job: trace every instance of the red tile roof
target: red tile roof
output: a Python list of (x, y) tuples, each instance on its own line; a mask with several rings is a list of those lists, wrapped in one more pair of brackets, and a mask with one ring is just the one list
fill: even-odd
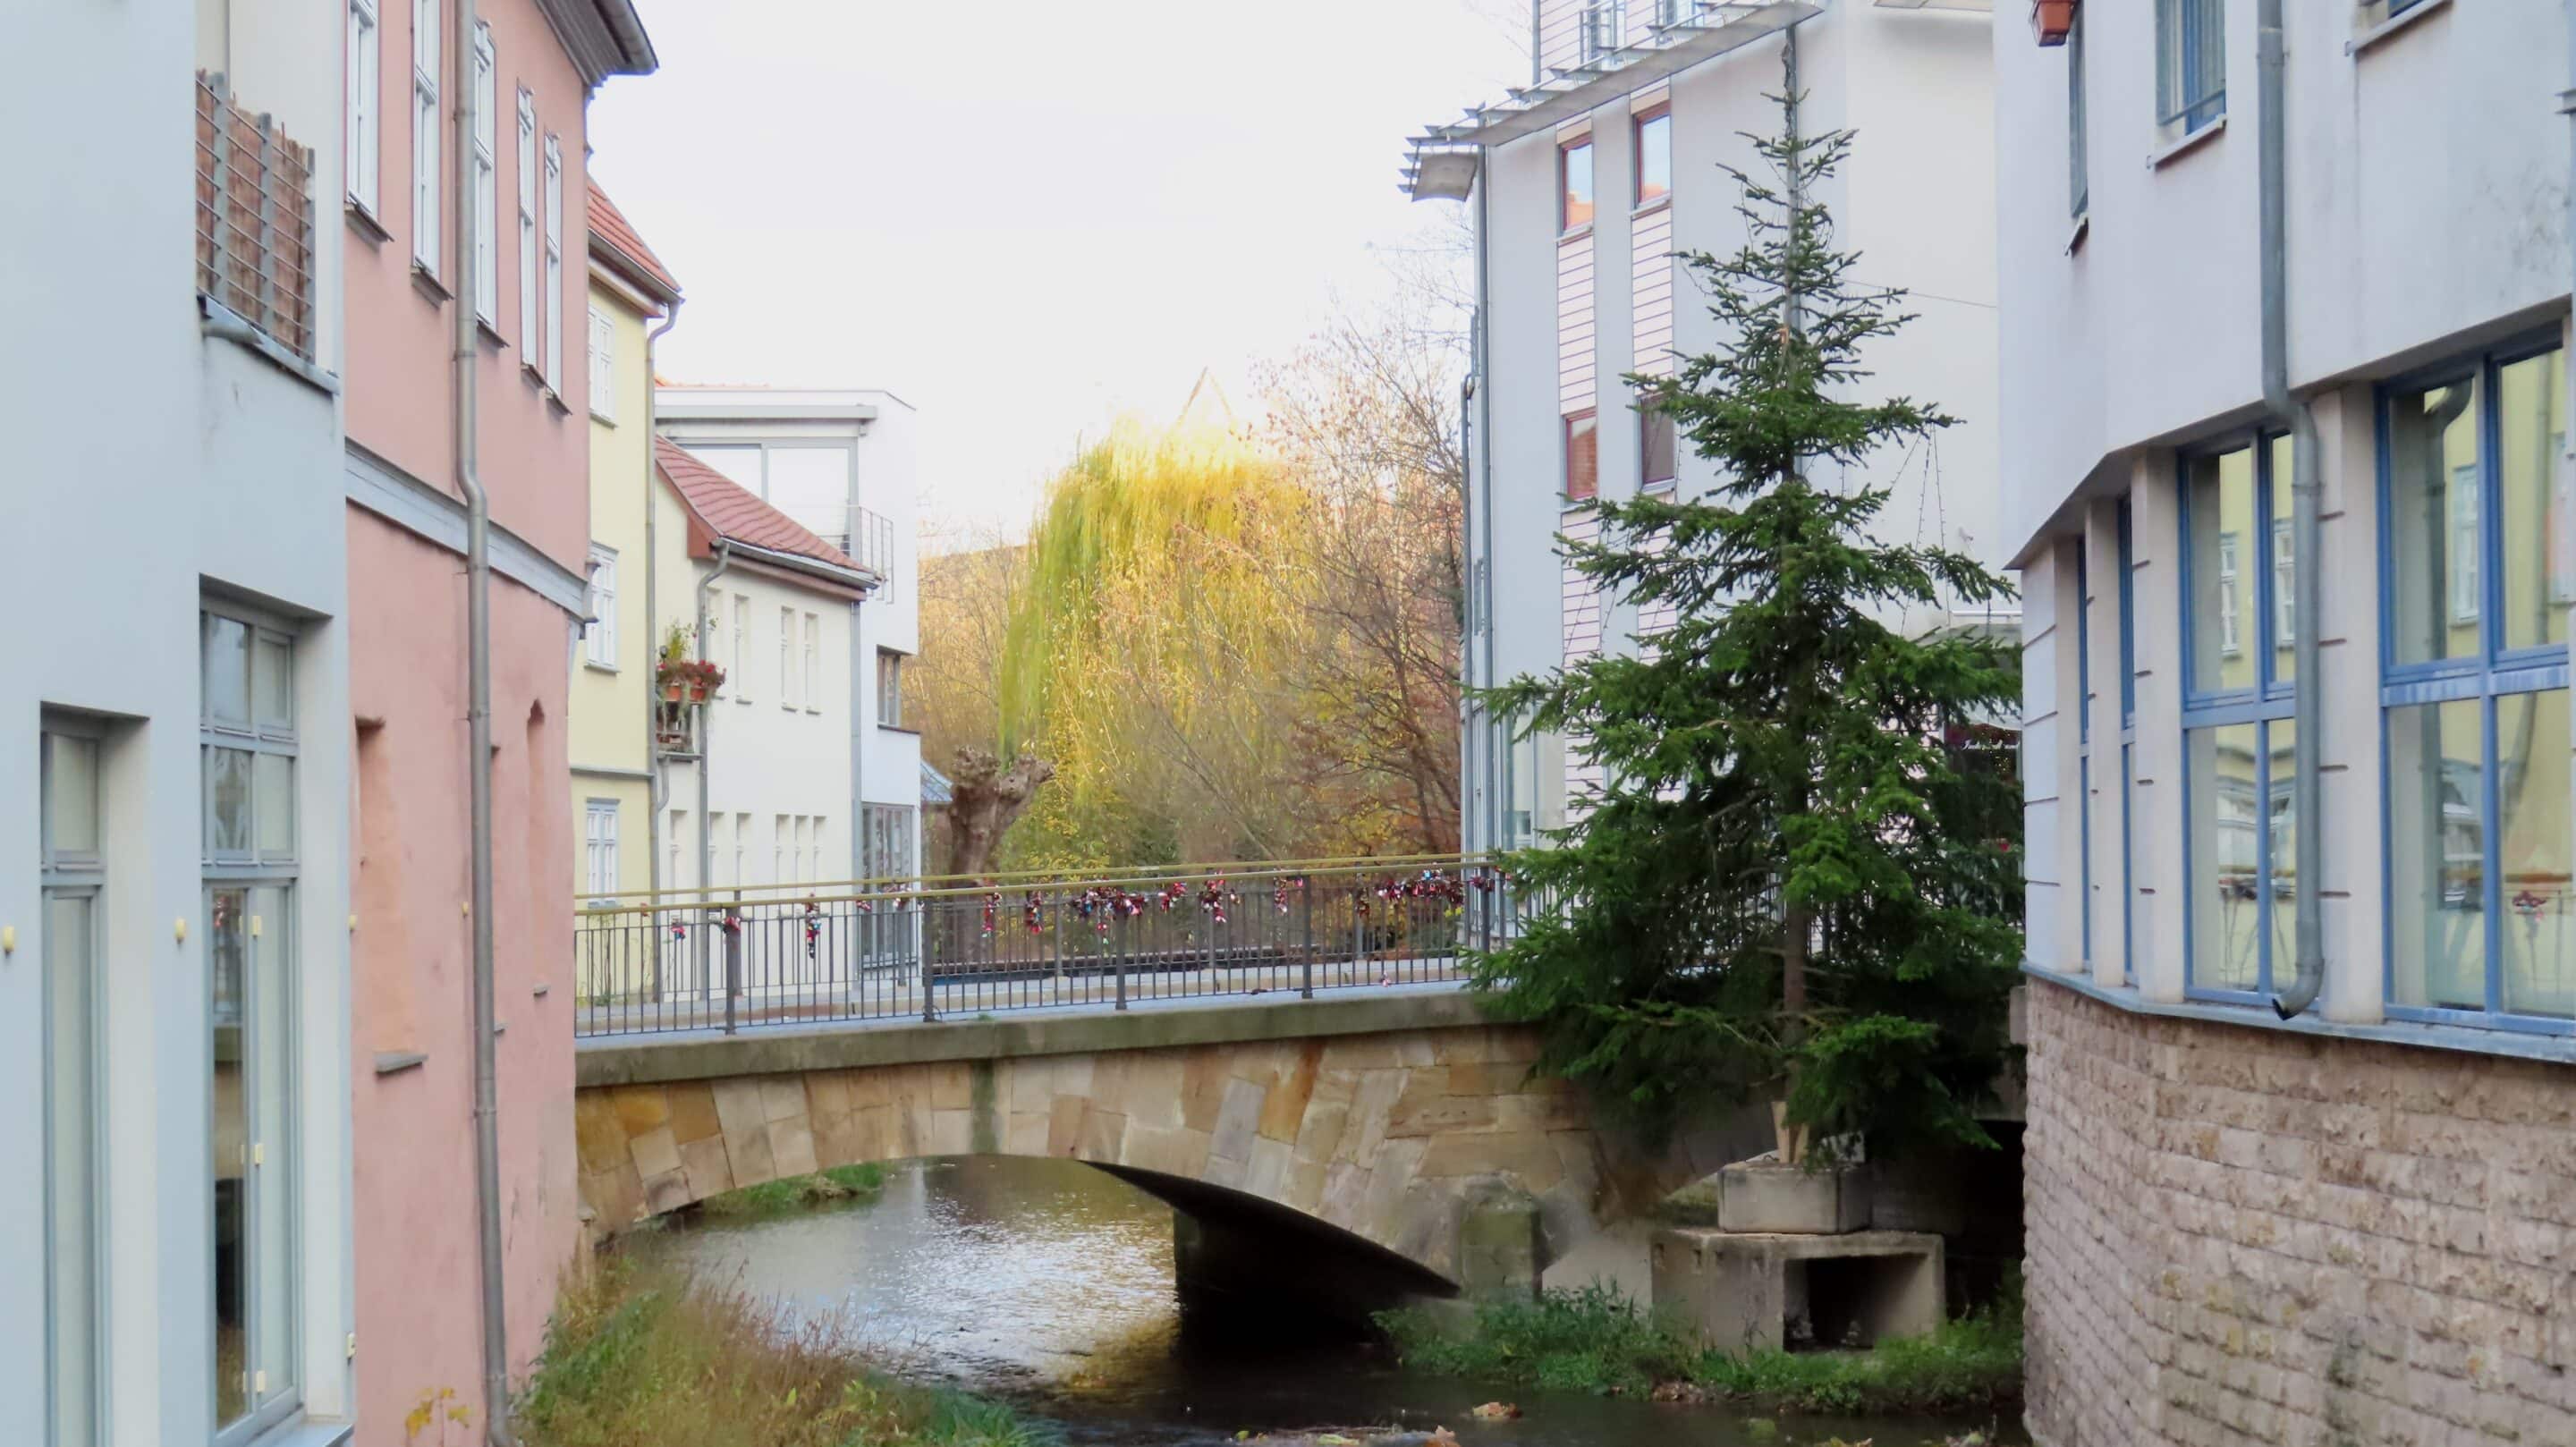
[(604, 246), (642, 288), (666, 302), (677, 300), (681, 292), (680, 285), (595, 181), (588, 184), (588, 227), (594, 246)]
[(655, 438), (656, 465), (699, 521), (716, 535), (729, 540), (864, 575), (867, 569), (780, 511), (669, 440)]

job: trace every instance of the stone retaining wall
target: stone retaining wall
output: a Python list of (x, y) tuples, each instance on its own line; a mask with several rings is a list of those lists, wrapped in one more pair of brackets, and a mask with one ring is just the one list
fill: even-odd
[(2029, 987), (2029, 1125), (2025, 1140), (2029, 1427), (2042, 1447), (2419, 1446), (2484, 1442), (2576, 1444), (2576, 1069), (2548, 1064), (2137, 1015), (2041, 981)]

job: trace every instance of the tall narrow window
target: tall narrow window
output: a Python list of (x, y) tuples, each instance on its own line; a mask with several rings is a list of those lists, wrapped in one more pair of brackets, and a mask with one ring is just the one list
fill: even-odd
[(296, 1273), (298, 1239), (294, 1096), (296, 957), (293, 906), (297, 877), (296, 776), (298, 750), (292, 638), (281, 630), (227, 608), (203, 616), (201, 675), (205, 911), (204, 934), (211, 1030), (211, 1235), (215, 1254), (213, 1375), (219, 1443), (250, 1437), (292, 1414), (300, 1400)]
[(2089, 972), (2092, 960), (2094, 896), (2092, 860), (2093, 778), (2089, 723), (2092, 700), (2089, 638), (2092, 601), (2087, 560), (2090, 542), (2079, 534), (2074, 550), (2076, 590), (2077, 710), (2079, 774), (2080, 902), (2080, 956)]
[(2172, 136), (2189, 135), (2223, 117), (2226, 107), (2225, 0), (2156, 0), (2159, 125)]
[(751, 599), (746, 595), (736, 594), (733, 598), (731, 633), (730, 667), (726, 688), (737, 701), (748, 704), (751, 700), (751, 691), (748, 687), (749, 644), (751, 629)]
[(2133, 871), (2135, 827), (2135, 643), (2134, 582), (2135, 564), (2132, 499), (2125, 495), (2118, 501), (2115, 517), (2115, 550), (2121, 733), (2119, 757), (2119, 778), (2122, 828), (2120, 885), (2123, 977), (2135, 982), (2139, 975), (2135, 944), (2135, 916), (2136, 894)]
[[(615, 799), (592, 799), (585, 802), (585, 891), (593, 895), (608, 896), (618, 889), (619, 859), (619, 804)], [(594, 904), (606, 902), (595, 899)]]
[(904, 656), (896, 651), (880, 649), (878, 653), (877, 674), (877, 721), (881, 726), (898, 728), (903, 726), (902, 681)]
[(1594, 172), (1592, 143), (1587, 139), (1561, 148), (1559, 153), (1561, 187), (1560, 232), (1570, 233), (1592, 225), (1595, 209)]
[(819, 616), (811, 611), (803, 615), (803, 699), (808, 712), (820, 712), (822, 705), (822, 688), (820, 672), (820, 635)]
[(562, 235), (564, 222), (563, 199), (563, 161), (559, 138), (551, 133), (546, 137), (544, 152), (545, 179), (543, 324), (544, 348), (543, 378), (548, 388), (560, 396), (562, 371), (563, 285)]
[(791, 607), (782, 607), (779, 611), (777, 649), (778, 691), (781, 708), (792, 711), (798, 707), (795, 684), (800, 680), (795, 665), (795, 641), (797, 629), (797, 612)]
[(2253, 995), (2270, 989), (2274, 970), (2290, 958), (2289, 933), (2295, 918), (2295, 818), (2291, 808), (2292, 670), (2284, 647), (2296, 560), (2287, 550), (2290, 441), (2278, 435), (2185, 459), (2181, 477), (2186, 611), (2183, 721), (2186, 855), (2188, 865), (2186, 979), (2192, 993)]
[(413, 256), (420, 269), (434, 277), (440, 270), (440, 89), (441, 71), (440, 40), (441, 0), (413, 0), (414, 105), (413, 110)]
[(592, 666), (613, 670), (618, 665), (616, 615), (618, 580), (616, 551), (595, 543), (590, 550), (589, 607), (590, 619), (585, 629), (585, 660)]
[(783, 883), (799, 882), (798, 877), (790, 872), (794, 862), (790, 854), (792, 828), (801, 828), (801, 819), (791, 821), (790, 815), (778, 814), (773, 819), (773, 857), (772, 882)]
[(378, 208), (381, 131), (381, 28), (378, 0), (349, 0), (346, 49), (346, 191), (349, 202), (372, 219)]
[(588, 314), (587, 374), (590, 412), (598, 419), (613, 422), (615, 418), (614, 324), (610, 316), (597, 307), (591, 307)]
[(44, 1104), (43, 1212), (49, 1441), (65, 1447), (97, 1447), (106, 1436), (104, 1312), (106, 1235), (97, 1228), (104, 1215), (104, 1002), (99, 903), (105, 884), (98, 738), (85, 728), (49, 720), (40, 736), (40, 886), (42, 891)]
[(1635, 167), (1633, 205), (1642, 206), (1669, 196), (1672, 183), (1672, 118), (1669, 109), (1657, 109), (1636, 117), (1634, 124), (1634, 145)]
[(2382, 531), (2390, 633), (2382, 655), (2388, 833), (2388, 996), (2391, 1014), (2560, 1032), (2576, 1013), (2576, 821), (2571, 821), (2568, 769), (2567, 610), (2556, 554), (2570, 527), (2561, 475), (2567, 410), (2564, 353), (2556, 349), (2476, 357), (2445, 378), (2387, 393), (2382, 402), (2385, 476)]
[(523, 87), (517, 93), (516, 181), (519, 249), (517, 279), (519, 302), (519, 347), (522, 364), (534, 370), (540, 361), (539, 306), (539, 254), (537, 204), (539, 175), (536, 120), (533, 95)]
[(1563, 480), (1564, 498), (1569, 503), (1591, 499), (1597, 494), (1598, 476), (1598, 442), (1595, 410), (1586, 409), (1563, 418)]
[(2084, 14), (2079, 5), (2074, 15), (2064, 49), (2068, 68), (2068, 108), (2070, 187), (2070, 214), (2078, 219), (2086, 216), (2089, 209), (2089, 170), (2087, 158), (2087, 126), (2085, 77)]
[(497, 260), (496, 57), (489, 22), (478, 22), (475, 37), (473, 91), (475, 113), (473, 134), (474, 156), (474, 306), (477, 319), (488, 327), (497, 326), (498, 291)]
[(1669, 486), (1676, 479), (1677, 469), (1675, 422), (1670, 414), (1657, 410), (1648, 410), (1640, 414), (1641, 487), (1651, 489)]

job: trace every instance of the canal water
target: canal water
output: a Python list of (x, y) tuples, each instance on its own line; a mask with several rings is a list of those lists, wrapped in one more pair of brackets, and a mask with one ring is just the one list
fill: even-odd
[[(1067, 1443), (1128, 1447), (1210, 1447), (1239, 1434), (1356, 1427), (1451, 1428), (1470, 1447), (1795, 1447), (1840, 1438), (1877, 1447), (1933, 1447), (1965, 1426), (1871, 1419), (1793, 1418), (1753, 1421), (1726, 1410), (1547, 1392), (1402, 1371), (1380, 1345), (1352, 1335), (1266, 1330), (1255, 1312), (1217, 1323), (1195, 1316), (1185, 1328), (1174, 1287), (1171, 1210), (1114, 1178), (1073, 1162), (973, 1156), (893, 1165), (880, 1195), (771, 1218), (685, 1222), (663, 1233), (656, 1249), (675, 1253), (699, 1278), (772, 1300), (803, 1320), (830, 1321), (848, 1342), (895, 1359), (906, 1375), (1000, 1397), (1051, 1423)], [(1522, 1407), (1517, 1421), (1475, 1422), (1468, 1409), (1494, 1399)]]

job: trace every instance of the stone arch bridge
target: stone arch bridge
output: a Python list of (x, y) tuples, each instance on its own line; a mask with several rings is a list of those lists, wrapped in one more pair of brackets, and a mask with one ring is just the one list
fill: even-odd
[(972, 1154), (1003, 1154), (1085, 1161), (1163, 1198), (1181, 1214), (1182, 1273), (1241, 1278), (1297, 1256), (1274, 1248), (1283, 1235), (1336, 1244), (1385, 1267), (1384, 1286), (1415, 1291), (1527, 1289), (1546, 1266), (1688, 1181), (1759, 1147), (1765, 1124), (1737, 1119), (1652, 1154), (1601, 1128), (1578, 1090), (1531, 1074), (1538, 1043), (1534, 1029), (1488, 1023), (1469, 994), (1445, 988), (1312, 1000), (1229, 1000), (1201, 1006), (934, 1024), (802, 1027), (731, 1036), (616, 1037), (582, 1042), (577, 1061), (580, 1194), (594, 1239), (728, 1190), (844, 1164)]

